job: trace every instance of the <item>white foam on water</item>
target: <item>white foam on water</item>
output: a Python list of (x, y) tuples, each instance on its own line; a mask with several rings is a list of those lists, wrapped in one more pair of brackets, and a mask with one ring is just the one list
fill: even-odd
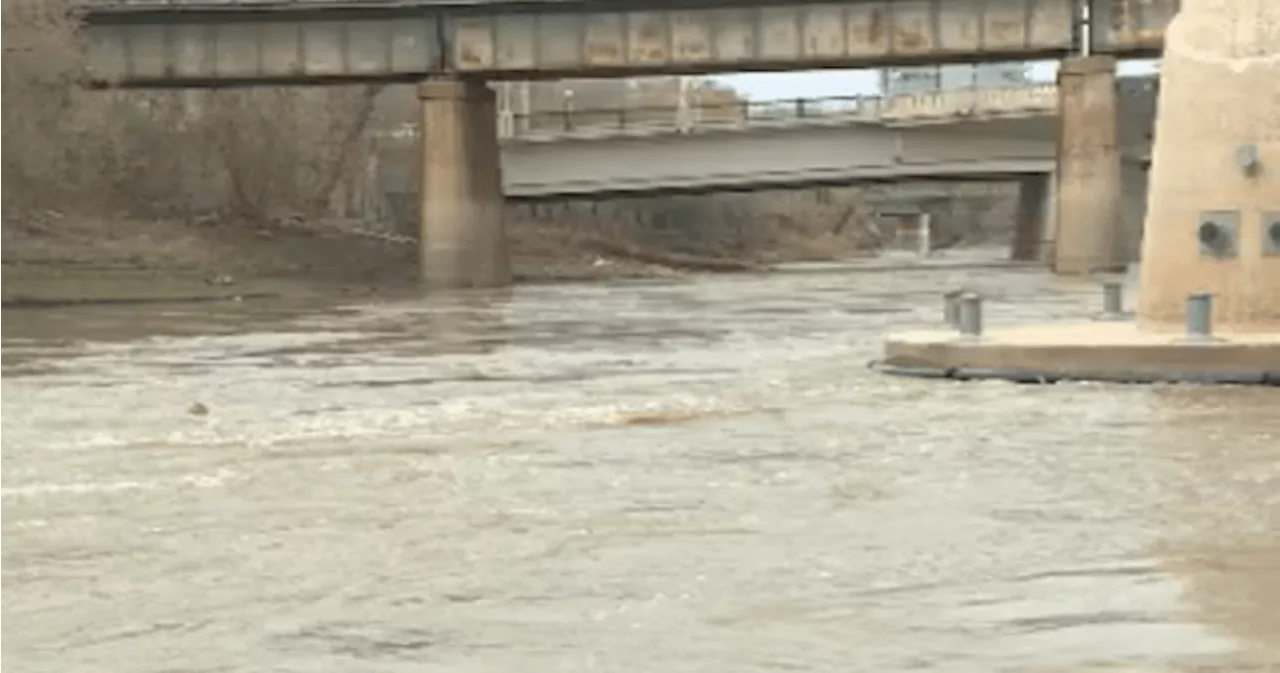
[(90, 481), (63, 483), (38, 483), (19, 486), (0, 488), (0, 496), (17, 498), (65, 495), (82, 495), (139, 491), (151, 491), (174, 487), (211, 488), (221, 487), (238, 475), (235, 471), (223, 468), (209, 474), (192, 474), (164, 480), (125, 480), (105, 482)]

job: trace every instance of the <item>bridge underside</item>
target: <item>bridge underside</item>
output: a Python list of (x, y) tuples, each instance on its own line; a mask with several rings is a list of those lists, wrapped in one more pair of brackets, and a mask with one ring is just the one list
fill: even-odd
[(985, 176), (1051, 172), (1055, 152), (1050, 133), (1035, 134), (1030, 127), (1046, 125), (1043, 120), (922, 129), (893, 129), (876, 126), (765, 130), (746, 133), (708, 133), (641, 139), (543, 143), (513, 142), (503, 148), (505, 194), (514, 197), (564, 196), (602, 193), (704, 192), (725, 189), (741, 189), (945, 176)]
[[(269, 0), (247, 3), (198, 0), (175, 3), (137, 0), (127, 3), (95, 3), (87, 13), (90, 63), (95, 79), (104, 86), (188, 87), (368, 81), (410, 81), (433, 75), (470, 75), (490, 80), (861, 67), (930, 63), (1023, 60), (1064, 57), (1076, 47), (1075, 0), (852, 0), (817, 2), (666, 2), (658, 0), (618, 3), (571, 1), (445, 3), (420, 0), (346, 2)], [(1178, 0), (1095, 0), (1099, 20), (1092, 34), (1094, 51), (1131, 57), (1155, 54)]]
[(1010, 160), (963, 164), (958, 162), (924, 167), (865, 167), (848, 170), (810, 171), (795, 173), (780, 172), (772, 175), (727, 173), (684, 182), (677, 180), (654, 182), (643, 180), (625, 184), (620, 182), (606, 189), (584, 185), (562, 185), (553, 190), (527, 185), (514, 185), (515, 193), (507, 196), (507, 200), (521, 202), (553, 201), (570, 198), (604, 199), (631, 196), (692, 195), (734, 192), (751, 192), (773, 189), (799, 189), (877, 184), (895, 184), (918, 181), (941, 182), (1008, 182), (1027, 175), (1049, 175), (1054, 169), (1054, 160)]

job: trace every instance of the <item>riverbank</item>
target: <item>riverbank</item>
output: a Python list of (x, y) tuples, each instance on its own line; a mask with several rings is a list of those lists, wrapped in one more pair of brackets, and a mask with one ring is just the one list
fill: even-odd
[[(289, 221), (258, 224), (212, 220), (97, 220), (48, 212), (4, 224), (2, 298), (5, 307), (245, 299), (270, 296), (341, 295), (357, 296), (409, 290), (416, 284), (416, 243), (410, 239), (341, 222), (308, 223)], [(690, 272), (737, 272), (766, 270), (769, 262), (754, 255), (732, 254), (732, 246), (725, 246), (723, 255), (690, 254), (622, 236), (600, 237), (578, 225), (519, 221), (510, 227), (514, 271), (518, 284), (675, 276)], [(784, 250), (781, 259), (804, 258)]]
[[(6, 307), (102, 303), (217, 300), (271, 296), (353, 296), (412, 291), (417, 285), (417, 242), (407, 234), (416, 215), (408, 208), (384, 213), (381, 220), (277, 218), (262, 223), (208, 215), (155, 219), (117, 216), (85, 217), (44, 210), (5, 219), (3, 230), (3, 302)], [(509, 204), (506, 218), (513, 272), (517, 283), (584, 282), (634, 278), (675, 277), (688, 273), (765, 272), (784, 264), (862, 260), (895, 247), (895, 225), (877, 220), (863, 187), (829, 189), (528, 204)], [(986, 185), (952, 186), (952, 198), (929, 207), (935, 216), (934, 242), (944, 248), (1003, 245), (1010, 229), (1012, 194)]]

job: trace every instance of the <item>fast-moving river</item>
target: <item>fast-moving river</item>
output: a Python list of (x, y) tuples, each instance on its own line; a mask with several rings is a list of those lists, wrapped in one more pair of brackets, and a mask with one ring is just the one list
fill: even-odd
[(1038, 270), (938, 270), (700, 277), (672, 282), (526, 287), (507, 295), (335, 305), (311, 300), (6, 311), (3, 324), (3, 653), (7, 671), (37, 672), (751, 671), (1259, 671), (1280, 668), (1280, 394), (1275, 389), (954, 383), (884, 377), (867, 369), (885, 331), (937, 322), (941, 292), (965, 282), (990, 296), (989, 322), (1088, 316), (1100, 303), (1095, 288), (1057, 283)]

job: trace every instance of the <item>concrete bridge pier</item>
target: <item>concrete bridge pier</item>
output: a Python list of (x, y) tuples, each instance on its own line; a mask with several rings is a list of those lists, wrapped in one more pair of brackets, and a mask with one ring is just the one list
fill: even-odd
[(432, 78), (419, 83), (418, 94), (422, 108), (420, 147), (422, 161), (420, 193), (420, 277), (425, 286), (435, 289), (502, 287), (511, 283), (512, 278), (503, 214), (503, 201), (496, 110), (496, 95), (481, 78)]
[[(1275, 29), (1280, 26), (1280, 4), (1274, 0), (1184, 0), (1180, 11), (1167, 29), (1150, 177), (1151, 200), (1145, 223), (1141, 285), (1138, 307), (1140, 326), (1149, 331), (1178, 331), (1183, 325), (1188, 294), (1213, 294), (1215, 324), (1225, 331), (1264, 333), (1280, 346), (1280, 42)], [(1280, 383), (1280, 347), (1276, 346), (1265, 364)]]
[(1121, 156), (1118, 138), (1118, 101), (1116, 83), (1116, 59), (1110, 56), (1091, 56), (1063, 60), (1058, 74), (1059, 98), (1057, 177), (1057, 233), (1052, 267), (1056, 274), (1081, 275), (1122, 270), (1126, 264), (1125, 242), (1122, 235), (1121, 212)]
[(1050, 253), (1054, 230), (1052, 221), (1054, 214), (1054, 195), (1056, 178), (1051, 174), (1034, 174), (1025, 176), (1019, 179), (1014, 232), (1011, 248), (1011, 259), (1015, 261), (1035, 261), (1044, 259)]

